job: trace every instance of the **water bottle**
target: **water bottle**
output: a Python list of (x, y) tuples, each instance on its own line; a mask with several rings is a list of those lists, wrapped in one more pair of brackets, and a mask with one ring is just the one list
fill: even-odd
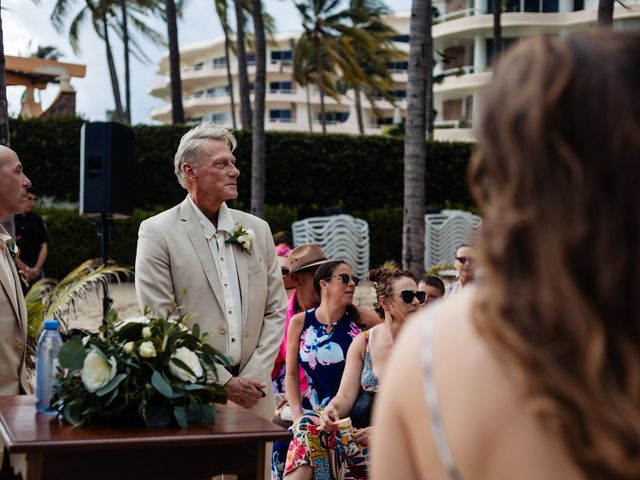
[(44, 323), (44, 328), (37, 345), (36, 360), (36, 408), (38, 412), (45, 413), (56, 413), (56, 410), (50, 407), (50, 403), (58, 370), (58, 357), (59, 351), (63, 342), (58, 330), (58, 320), (46, 320)]

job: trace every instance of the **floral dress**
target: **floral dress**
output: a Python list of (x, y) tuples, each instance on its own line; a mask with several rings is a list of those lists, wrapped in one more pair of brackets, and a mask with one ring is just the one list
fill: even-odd
[[(319, 431), (320, 421), (319, 413), (314, 411), (304, 413), (300, 420), (287, 454), (286, 470), (287, 474), (302, 465), (312, 465), (314, 480), (363, 480), (368, 478), (369, 448), (357, 444), (353, 437), (353, 429), (349, 427), (331, 432)], [(378, 379), (374, 372), (370, 354), (369, 341), (369, 332), (364, 333), (366, 343), (363, 368), (360, 381), (361, 390), (376, 394), (379, 384)]]
[[(316, 315), (316, 309), (306, 310), (303, 327), (301, 332), (298, 362), (307, 377), (308, 387), (302, 395), (301, 402), (303, 409), (308, 410), (326, 406), (337, 393), (345, 366), (348, 348), (355, 337), (362, 331), (352, 314), (348, 312), (332, 326), (325, 325), (318, 321)], [(272, 466), (272, 480), (281, 479), (283, 475), (287, 453), (289, 446), (288, 442), (276, 442), (273, 447)]]

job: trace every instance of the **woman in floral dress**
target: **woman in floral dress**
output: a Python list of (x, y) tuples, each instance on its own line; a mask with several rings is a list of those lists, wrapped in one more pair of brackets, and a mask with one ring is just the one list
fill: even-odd
[(306, 412), (300, 417), (288, 452), (285, 473), (287, 479), (309, 479), (319, 480), (342, 479), (358, 480), (368, 478), (368, 447), (373, 428), (369, 423), (368, 415), (359, 415), (359, 428), (352, 428), (351, 422), (337, 422), (352, 414), (355, 425), (355, 405), (362, 390), (375, 397), (393, 342), (408, 315), (418, 310), (425, 299), (424, 292), (419, 291), (414, 277), (410, 272), (403, 270), (392, 271), (382, 268), (370, 271), (369, 278), (374, 284), (378, 301), (375, 309), (385, 322), (357, 336), (349, 348), (345, 367), (338, 393), (322, 410)]

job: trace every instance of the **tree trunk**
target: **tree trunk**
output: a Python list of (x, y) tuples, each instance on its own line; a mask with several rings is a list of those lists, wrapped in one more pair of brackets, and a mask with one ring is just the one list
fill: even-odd
[(597, 22), (598, 26), (603, 27), (612, 28), (613, 22), (614, 0), (599, 0), (598, 7), (597, 18)]
[(362, 108), (361, 95), (360, 86), (356, 85), (354, 88), (355, 100), (355, 107), (357, 115), (357, 119), (359, 131), (360, 134), (363, 135), (365, 134), (364, 128), (364, 124)]
[[(426, 106), (425, 113), (427, 138), (431, 140), (433, 139), (434, 131), (434, 123), (435, 119), (434, 110), (433, 81), (434, 58), (432, 53), (429, 53), (426, 58), (426, 79), (425, 83), (426, 89)], [(427, 12), (425, 32), (426, 41), (425, 46), (426, 52), (433, 52), (432, 22), (433, 18), (433, 13), (432, 0), (425, 0)]]
[(264, 127), (266, 83), (266, 43), (261, 0), (251, 0), (255, 39), (256, 55), (256, 68), (253, 117), (252, 142), (251, 203), (251, 213), (264, 219), (265, 209), (265, 132)]
[(225, 50), (226, 69), (230, 100), (231, 108), (232, 125), (234, 130), (238, 129), (237, 128), (234, 95), (234, 88), (230, 64), (230, 57), (229, 52), (230, 52), (228, 31), (224, 31), (225, 42), (224, 46)]
[(493, 53), (492, 64), (495, 66), (501, 53), (502, 49), (501, 22), (502, 4), (502, 0), (493, 0)]
[(305, 87), (306, 91), (307, 112), (309, 128), (309, 132), (313, 134), (313, 129), (312, 125), (313, 123), (311, 107), (310, 94), (310, 86), (309, 81), (307, 78), (307, 83)]
[(131, 103), (130, 80), (130, 53), (129, 44), (128, 27), (127, 0), (121, 0), (122, 20), (123, 43), (124, 51), (124, 58), (125, 90), (125, 119), (127, 125), (131, 125)]
[(248, 69), (246, 56), (244, 24), (244, 18), (242, 4), (242, 0), (234, 0), (236, 19), (236, 34), (238, 65), (239, 84), (240, 96), (240, 116), (243, 129), (252, 130), (252, 116), (250, 99), (249, 82), (247, 69)]
[(425, 96), (427, 56), (433, 55), (433, 51), (427, 51), (426, 28), (427, 6), (425, 0), (412, 0), (412, 11), (410, 27), (410, 53), (408, 74), (407, 113), (404, 151), (404, 206), (403, 229), (403, 268), (408, 269), (418, 277), (424, 273), (425, 191), (425, 157), (426, 153), (425, 124), (426, 94)]
[(102, 22), (104, 39), (106, 51), (108, 66), (113, 92), (115, 105), (115, 111), (114, 120), (120, 122), (124, 123), (124, 116), (117, 72), (110, 44), (106, 11), (102, 10)]
[(6, 65), (4, 51), (1, 9), (0, 11), (0, 145), (10, 146), (10, 133), (8, 121), (8, 103), (6, 95), (6, 82), (5, 71)]
[(169, 47), (170, 78), (171, 88), (172, 120), (172, 124), (177, 124), (184, 123), (185, 119), (182, 101), (182, 92), (180, 72), (180, 57), (177, 26), (176, 9), (174, 0), (165, 0), (165, 5), (168, 35)]
[(320, 93), (320, 120), (322, 128), (322, 133), (326, 135), (326, 115), (325, 111), (324, 90), (324, 77), (322, 67), (322, 54), (320, 49), (319, 41), (316, 36), (315, 42), (316, 40), (317, 69), (319, 93)]

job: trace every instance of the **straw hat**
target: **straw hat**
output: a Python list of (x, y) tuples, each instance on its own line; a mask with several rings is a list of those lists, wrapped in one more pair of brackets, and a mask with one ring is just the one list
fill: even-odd
[(307, 243), (294, 248), (287, 257), (289, 269), (289, 273), (295, 273), (318, 266), (329, 261), (326, 257), (320, 246), (314, 243)]

